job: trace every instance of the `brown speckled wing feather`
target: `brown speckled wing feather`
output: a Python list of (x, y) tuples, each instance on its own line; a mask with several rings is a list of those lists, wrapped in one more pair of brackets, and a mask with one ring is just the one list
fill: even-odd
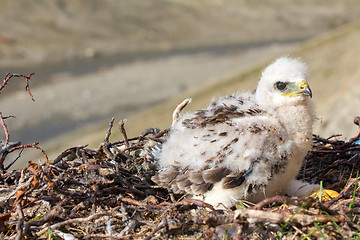
[(224, 189), (228, 189), (238, 187), (244, 182), (248, 172), (233, 172), (226, 168), (216, 168), (195, 170), (191, 170), (187, 168), (183, 169), (179, 169), (178, 167), (170, 167), (159, 172), (151, 179), (157, 184), (165, 187), (177, 194), (186, 194), (197, 195), (205, 193), (212, 188), (214, 184), (223, 180), (224, 179), (223, 185)]
[(200, 128), (205, 127), (209, 125), (214, 125), (222, 123), (234, 118), (238, 118), (246, 116), (252, 116), (262, 114), (262, 110), (256, 108), (252, 108), (245, 110), (239, 110), (237, 106), (233, 105), (228, 106), (224, 104), (212, 109), (211, 111), (207, 110), (200, 110), (196, 112), (194, 117), (185, 119), (182, 122), (183, 126), (188, 128), (192, 128), (192, 129), (200, 127)]

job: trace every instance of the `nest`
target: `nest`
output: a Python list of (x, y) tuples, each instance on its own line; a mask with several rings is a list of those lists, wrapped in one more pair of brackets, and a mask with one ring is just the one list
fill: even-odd
[(144, 132), (141, 136), (130, 139), (127, 138), (123, 122), (120, 123), (123, 140), (113, 143), (109, 141), (114, 118), (110, 124), (103, 143), (96, 149), (90, 149), (85, 146), (69, 148), (59, 155), (54, 161), (41, 164), (30, 162), (27, 167), (9, 172), (5, 172), (0, 175), (0, 236), (7, 239), (252, 239), (281, 238), (315, 239), (323, 237), (328, 239), (349, 238), (357, 238), (360, 234), (360, 202), (358, 187), (360, 164), (360, 146), (357, 142), (359, 135), (346, 142), (332, 138), (325, 139), (314, 135), (314, 144), (305, 161), (298, 178), (314, 183), (321, 183), (324, 188), (336, 190), (341, 195), (326, 202), (321, 199), (308, 197), (300, 198), (277, 196), (266, 199), (256, 205), (246, 202), (240, 202), (234, 209), (216, 210), (210, 205), (199, 200), (189, 199), (174, 194), (154, 184), (150, 179), (156, 170), (156, 164), (145, 156), (149, 142), (162, 142), (166, 140), (166, 131), (151, 129)]

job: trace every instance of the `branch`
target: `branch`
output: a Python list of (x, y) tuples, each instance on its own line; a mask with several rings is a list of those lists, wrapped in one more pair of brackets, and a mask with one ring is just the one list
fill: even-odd
[(241, 219), (253, 223), (262, 222), (284, 223), (289, 221), (294, 223), (298, 223), (302, 225), (309, 225), (318, 222), (324, 223), (332, 221), (341, 222), (344, 218), (340, 215), (331, 216), (323, 215), (316, 215), (300, 214), (290, 215), (283, 213), (270, 212), (258, 210), (250, 209), (239, 209), (235, 211), (234, 220), (239, 220)]
[(21, 207), (21, 203), (20, 205), (19, 201), (16, 205), (17, 209), (17, 213), (19, 217), (18, 221), (16, 225), (16, 229), (17, 233), (15, 238), (16, 240), (20, 240), (23, 239), (24, 235), (23, 237), (24, 218), (24, 214)]
[(0, 87), (0, 92), (6, 85), (11, 78), (16, 77), (20, 77), (24, 78), (26, 83), (26, 87), (25, 88), (32, 100), (35, 101), (35, 100), (30, 90), (30, 87), (29, 82), (31, 78), (35, 73), (32, 73), (27, 76), (26, 76), (22, 74), (12, 74), (8, 73), (5, 77), (1, 86)]
[(120, 120), (119, 122), (119, 126), (121, 134), (124, 140), (125, 148), (126, 149), (128, 149), (130, 147), (129, 142), (126, 131), (125, 130), (124, 125), (126, 120)]
[(42, 148), (37, 145), (40, 143), (36, 142), (35, 143), (27, 145), (17, 145), (9, 149), (5, 149), (1, 155), (0, 158), (0, 168), (3, 168), (3, 163), (7, 155), (10, 153), (20, 149), (30, 148), (34, 148), (40, 150), (43, 154), (45, 157), (47, 162), (49, 163), (49, 159), (46, 153)]
[(4, 121), (4, 119), (11, 117), (12, 117), (14, 116), (4, 117), (2, 114), (2, 112), (0, 112), (0, 120), (4, 130), (5, 138), (4, 146), (7, 146), (9, 142), (9, 136), (10, 138), (8, 131), (7, 126)]
[(112, 129), (115, 118), (113, 117), (110, 122), (108, 128), (104, 141), (104, 143), (108, 144), (109, 143), (109, 139), (111, 134), (111, 129)]
[(36, 234), (39, 238), (42, 235), (50, 229), (54, 230), (68, 224), (79, 223), (85, 222), (87, 224), (91, 221), (95, 219), (99, 218), (106, 215), (105, 213), (97, 213), (84, 218), (77, 218), (71, 219), (48, 226), (44, 228)]

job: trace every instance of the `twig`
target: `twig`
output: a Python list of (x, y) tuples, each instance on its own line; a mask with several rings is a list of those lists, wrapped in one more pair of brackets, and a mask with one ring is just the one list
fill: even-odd
[(312, 215), (302, 214), (290, 215), (282, 213), (270, 212), (260, 210), (248, 209), (239, 209), (235, 211), (234, 220), (244, 220), (253, 223), (265, 222), (282, 223), (288, 222), (291, 217), (290, 222), (298, 223), (304, 226), (312, 224), (316, 222), (327, 222), (331, 221), (340, 222), (343, 220), (343, 216), (339, 215), (328, 217), (330, 216), (324, 215)]
[(165, 217), (158, 225), (156, 228), (154, 228), (152, 232), (144, 238), (144, 240), (148, 240), (152, 238), (158, 231), (164, 228), (169, 224), (167, 224), (167, 220)]
[(28, 187), (28, 185), (29, 187), (32, 181), (33, 181), (33, 177), (31, 177), (24, 183), (20, 183), (20, 184), (16, 189), (6, 196), (2, 197), (0, 197), (0, 202), (5, 202), (7, 201), (17, 193), (19, 189), (24, 188), (24, 189)]
[(269, 198), (267, 198), (256, 204), (255, 206), (251, 207), (251, 209), (258, 210), (260, 210), (265, 206), (269, 204), (275, 203), (285, 203), (289, 205), (289, 204), (297, 206), (299, 206), (302, 204), (299, 200), (291, 198), (284, 196), (280, 196), (279, 195)]
[(56, 165), (58, 163), (64, 158), (68, 156), (68, 155), (75, 154), (78, 149), (83, 149), (89, 145), (82, 145), (84, 146), (73, 147), (69, 148), (64, 151), (50, 163), (53, 165)]
[(206, 208), (207, 208), (214, 211), (215, 209), (212, 205), (198, 199), (185, 199), (181, 201), (176, 204), (183, 204), (185, 203), (187, 205), (195, 205), (199, 207)]
[(17, 213), (19, 217), (16, 227), (17, 234), (16, 235), (15, 239), (18, 240), (22, 240), (24, 236), (23, 235), (24, 218), (24, 216), (20, 202), (18, 202), (16, 206), (17, 208)]
[(21, 149), (30, 148), (34, 148), (40, 150), (43, 154), (46, 159), (47, 162), (49, 162), (49, 159), (46, 153), (42, 148), (37, 145), (40, 143), (36, 142), (35, 143), (27, 145), (20, 145), (12, 148), (7, 151), (6, 151), (1, 155), (0, 160), (0, 164), (3, 163), (3, 162), (8, 154), (17, 150)]
[(24, 78), (26, 82), (26, 86), (25, 88), (32, 100), (35, 101), (35, 100), (30, 90), (30, 87), (29, 82), (31, 78), (35, 73), (32, 73), (27, 76), (26, 76), (22, 74), (12, 74), (8, 73), (5, 77), (1, 86), (0, 87), (0, 92), (6, 85), (11, 78), (16, 77), (20, 77)]
[(7, 164), (9, 165), (4, 168), (5, 170), (5, 171), (9, 169), (21, 156), (22, 153), (24, 149), (21, 149), (17, 157), (9, 164)]
[(127, 202), (134, 205), (141, 206), (145, 206), (145, 203), (141, 202), (131, 198), (121, 198), (119, 199), (123, 202)]
[(91, 234), (89, 235), (84, 237), (84, 239), (90, 239), (99, 238), (116, 239), (130, 239), (143, 236), (143, 234), (130, 234), (122, 236), (105, 235), (103, 234)]
[(104, 213), (98, 213), (91, 215), (85, 218), (77, 218), (71, 219), (61, 222), (54, 224), (50, 226), (44, 228), (35, 235), (40, 236), (44, 234), (49, 229), (53, 229), (53, 230), (68, 224), (79, 223), (85, 222), (87, 223), (93, 220), (103, 216), (107, 214)]
[(191, 101), (191, 100), (192, 99), (188, 98), (184, 100), (179, 104), (178, 104), (174, 111), (172, 115), (172, 125), (170, 126), (173, 126), (177, 123), (180, 113)]
[(324, 204), (324, 206), (329, 209), (332, 204), (340, 199), (341, 199), (345, 196), (349, 194), (349, 191), (351, 187), (352, 186), (356, 183), (355, 182), (360, 180), (360, 176), (358, 179), (355, 178), (350, 181), (349, 182), (347, 185), (337, 197), (333, 198)]
[[(25, 223), (24, 229), (25, 235), (29, 231), (31, 226), (42, 226), (43, 224), (51, 222), (54, 218), (62, 219), (60, 215), (63, 213), (64, 209), (59, 206), (55, 206), (44, 218), (37, 220), (29, 221)], [(47, 228), (46, 229), (47, 231)]]
[(2, 112), (0, 112), (0, 120), (3, 127), (4, 132), (5, 136), (5, 139), (4, 146), (7, 146), (8, 145), (10, 136), (8, 132), (7, 126), (4, 121), (4, 119), (9, 118), (7, 117), (3, 117)]
[(124, 125), (126, 120), (120, 120), (119, 123), (120, 132), (122, 135), (124, 140), (125, 148), (128, 149), (130, 147), (126, 131), (125, 130)]
[[(11, 149), (15, 147), (20, 146), (21, 142), (17, 141), (18, 142), (9, 142), (7, 146), (5, 146), (5, 145), (0, 148), (0, 169), (4, 169), (4, 165), (3, 164), (6, 156)], [(6, 167), (5, 170), (7, 170)]]
[(108, 127), (106, 135), (104, 141), (104, 143), (109, 143), (109, 139), (111, 135), (111, 129), (112, 129), (115, 118), (113, 117), (110, 122)]

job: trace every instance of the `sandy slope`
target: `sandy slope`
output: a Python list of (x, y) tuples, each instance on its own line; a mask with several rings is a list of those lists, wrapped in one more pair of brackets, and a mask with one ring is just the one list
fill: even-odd
[(1, 0), (0, 5), (1, 12), (0, 19), (0, 70), (5, 71), (9, 68), (18, 67), (30, 67), (45, 63), (62, 64), (69, 61), (74, 62), (94, 56), (111, 56), (115, 54), (128, 54), (152, 51), (165, 51), (173, 49), (218, 45), (240, 42), (244, 43), (302, 38), (312, 36), (353, 20), (359, 18), (360, 5), (357, 0), (330, 0), (326, 1), (318, 0), (290, 1), (285, 0), (259, 1), (217, 0), (198, 1), (188, 0), (125, 0), (109, 1), (97, 0), (85, 1), (59, 0), (55, 1)]

